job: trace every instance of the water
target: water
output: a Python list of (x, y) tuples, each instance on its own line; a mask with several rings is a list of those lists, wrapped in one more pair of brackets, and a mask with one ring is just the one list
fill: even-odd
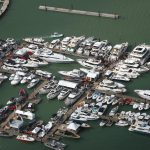
[[(113, 44), (128, 41), (132, 48), (135, 44), (146, 43), (150, 44), (149, 40), (150, 30), (149, 24), (150, 8), (149, 10), (150, 0), (125, 0), (127, 1), (121, 0), (16, 0), (11, 2), (11, 4), (5, 15), (0, 20), (0, 38), (15, 37), (13, 38), (20, 39), (26, 37), (36, 37), (47, 36), (56, 31), (60, 33), (64, 33), (66, 35), (79, 35), (94, 36), (103, 40), (105, 39), (109, 40)], [(150, 146), (149, 137), (147, 136), (129, 132), (126, 128), (113, 127), (109, 128), (100, 128), (97, 121), (95, 122), (89, 122), (93, 128), (81, 131), (81, 140), (67, 139), (67, 138), (63, 140), (68, 144), (67, 150), (85, 149), (90, 150), (93, 148), (106, 150), (111, 149), (121, 150), (131, 149), (135, 150), (145, 149)], [(45, 5), (69, 8), (74, 7), (74, 9), (81, 9), (86, 10), (113, 13), (117, 13), (122, 17), (118, 20), (115, 20), (103, 18), (92, 17), (48, 12), (38, 10), (38, 5)], [(21, 143), (16, 141), (15, 138), (11, 139), (0, 138), (0, 149), (4, 150), (19, 149), (29, 149), (45, 150), (48, 149), (40, 143), (28, 144)], [(37, 106), (37, 116), (47, 122), (53, 112), (54, 114), (60, 106), (64, 106), (62, 102), (55, 101), (47, 101), (44, 96), (42, 103)], [(12, 87), (8, 81), (0, 85), (0, 97), (1, 101), (0, 105), (4, 104), (12, 96), (17, 96), (20, 86)], [(128, 94), (133, 95), (133, 89), (137, 88), (146, 89), (150, 88), (148, 82), (150, 81), (149, 72), (143, 75), (127, 84)], [(58, 70), (69, 70), (80, 67), (76, 62), (72, 64), (52, 64), (42, 69), (52, 72), (59, 78), (61, 77), (57, 73)]]

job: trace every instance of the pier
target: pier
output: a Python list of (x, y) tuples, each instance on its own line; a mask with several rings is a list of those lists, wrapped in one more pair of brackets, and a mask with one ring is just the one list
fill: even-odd
[(95, 12), (80, 10), (71, 9), (63, 8), (55, 7), (45, 6), (41, 6), (43, 5), (39, 6), (39, 9), (42, 10), (49, 11), (58, 12), (71, 14), (75, 14), (89, 16), (101, 17), (115, 19), (119, 19), (119, 15), (117, 14), (105, 13)]
[(0, 9), (0, 16), (4, 15), (3, 14), (7, 9), (9, 5), (10, 1), (11, 0), (1, 0), (0, 3), (3, 3), (1, 8)]

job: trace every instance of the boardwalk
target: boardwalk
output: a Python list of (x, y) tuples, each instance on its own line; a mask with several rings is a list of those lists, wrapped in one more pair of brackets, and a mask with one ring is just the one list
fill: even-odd
[(9, 5), (10, 1), (11, 0), (1, 0), (0, 2), (3, 3), (1, 8), (0, 9), (0, 16), (4, 15), (3, 14), (7, 9)]
[(85, 11), (81, 10), (77, 10), (62, 8), (55, 7), (43, 6), (39, 6), (40, 11), (41, 10), (50, 11), (59, 12), (73, 14), (84, 15), (89, 16), (102, 17), (114, 19), (118, 19), (119, 17), (119, 15), (117, 14), (101, 13), (97, 12)]

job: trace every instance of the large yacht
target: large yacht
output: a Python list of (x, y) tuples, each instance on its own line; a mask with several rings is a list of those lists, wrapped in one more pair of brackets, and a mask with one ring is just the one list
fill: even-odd
[(73, 71), (58, 71), (58, 73), (64, 76), (67, 76), (75, 78), (80, 78), (85, 76), (85, 72), (84, 74), (81, 70), (75, 69), (71, 70)]
[(112, 50), (110, 54), (109, 60), (111, 61), (115, 61), (118, 60), (121, 55), (126, 51), (128, 47), (128, 43), (126, 42), (127, 43), (117, 44), (115, 45)]
[(84, 92), (84, 90), (78, 90), (76, 91), (72, 91), (69, 95), (65, 101), (65, 104), (69, 106), (70, 105), (74, 104), (82, 95)]
[(101, 60), (97, 60), (93, 58), (90, 58), (86, 60), (84, 59), (77, 59), (77, 62), (83, 66), (89, 68), (91, 68), (102, 69), (102, 65)]
[(138, 61), (139, 61), (142, 66), (150, 57), (150, 45), (141, 44), (141, 45), (136, 46), (131, 53), (130, 52), (129, 58), (134, 58)]
[(150, 100), (150, 90), (134, 90), (138, 95), (144, 99), (149, 100)]
[(108, 91), (116, 93), (119, 93), (126, 92), (125, 86), (123, 84), (116, 82), (115, 82), (111, 80), (104, 79), (102, 82), (101, 81), (97, 87), (98, 90), (103, 91)]
[(55, 53), (51, 52), (53, 51), (48, 51), (46, 52), (42, 52), (39, 57), (44, 60), (48, 62), (59, 63), (69, 63), (74, 62), (74, 60), (61, 54)]

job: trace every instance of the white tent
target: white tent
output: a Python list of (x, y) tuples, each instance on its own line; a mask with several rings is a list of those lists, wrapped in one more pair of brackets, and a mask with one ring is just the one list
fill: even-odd
[(78, 86), (78, 83), (68, 81), (64, 80), (59, 80), (58, 86), (59, 85), (65, 87), (71, 88), (74, 89)]
[(32, 113), (28, 111), (29, 112), (25, 112), (20, 110), (16, 110), (15, 113), (21, 115), (21, 116), (27, 118), (25, 119), (33, 120), (35, 118), (35, 114)]
[(77, 131), (80, 126), (79, 124), (74, 123), (70, 123), (67, 127), (67, 129)]

